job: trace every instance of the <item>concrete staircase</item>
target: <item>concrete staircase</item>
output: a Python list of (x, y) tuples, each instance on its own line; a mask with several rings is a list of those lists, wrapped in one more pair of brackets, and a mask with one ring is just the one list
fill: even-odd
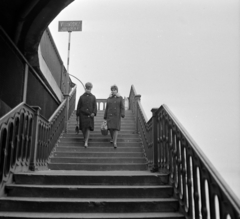
[(74, 114), (69, 121), (69, 130), (68, 134), (62, 134), (60, 141), (55, 151), (50, 158), (49, 171), (40, 171), (14, 174), (14, 183), (6, 185), (6, 191), (7, 197), (0, 197), (0, 218), (81, 218), (96, 219), (103, 218), (110, 219), (119, 218), (128, 219), (132, 218), (139, 219), (143, 218), (154, 219), (181, 219), (186, 218), (179, 211), (179, 203), (173, 196), (173, 190), (172, 186), (168, 185), (168, 174), (160, 173), (151, 173), (147, 168), (147, 164), (140, 136), (134, 133), (134, 120), (131, 111), (127, 111), (125, 119), (122, 122), (122, 129), (119, 135), (118, 144), (118, 148), (114, 149), (109, 136), (102, 136), (100, 130), (100, 125), (103, 119), (103, 112), (99, 111), (95, 123), (95, 131), (91, 135), (88, 148), (84, 148), (82, 134), (75, 134), (76, 119)]
[(140, 136), (138, 134), (134, 134), (134, 119), (131, 111), (126, 111), (126, 117), (122, 121), (122, 129), (118, 137), (118, 148), (115, 150), (110, 142), (110, 133), (107, 137), (101, 135), (100, 127), (103, 120), (103, 111), (98, 111), (97, 116), (95, 119), (95, 127), (90, 137), (89, 146), (87, 149), (83, 147), (84, 143), (82, 133), (77, 134), (75, 133), (76, 121), (76, 115), (72, 116), (69, 122), (69, 131), (67, 134), (63, 134), (60, 140), (59, 147), (57, 147), (49, 165), (49, 168), (53, 170), (87, 170), (91, 171), (120, 170), (131, 170), (135, 171), (140, 170), (147, 170), (147, 161), (143, 152), (143, 148)]

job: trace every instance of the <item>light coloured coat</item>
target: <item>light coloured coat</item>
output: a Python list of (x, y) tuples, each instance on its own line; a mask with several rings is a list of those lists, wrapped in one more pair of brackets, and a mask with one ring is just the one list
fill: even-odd
[(106, 110), (105, 108), (104, 119), (108, 121), (107, 122), (108, 129), (111, 129), (120, 131), (121, 127), (121, 117), (124, 118), (125, 116), (125, 109), (123, 99), (121, 96), (111, 96), (107, 99)]

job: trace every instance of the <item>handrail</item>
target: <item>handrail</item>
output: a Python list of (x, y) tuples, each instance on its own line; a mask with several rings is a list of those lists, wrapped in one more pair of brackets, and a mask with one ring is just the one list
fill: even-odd
[[(54, 113), (49, 120), (40, 115), (40, 107), (30, 107), (25, 103), (21, 103), (5, 115), (0, 120), (0, 195), (2, 195), (4, 191), (4, 185), (10, 180), (13, 173), (31, 170), (47, 169), (47, 165), (50, 155), (57, 143), (60, 135), (64, 129), (64, 123), (66, 115), (66, 100), (64, 100)], [(70, 101), (69, 106), (70, 106), (69, 115), (71, 115), (74, 109), (76, 94), (76, 86), (70, 94), (69, 101)]]
[[(36, 129), (35, 146), (35, 148), (33, 148), (34, 152), (33, 151), (34, 156), (30, 164), (30, 170), (42, 169), (46, 169), (49, 157), (52, 151), (56, 145), (59, 138), (59, 137), (64, 129), (64, 124), (66, 120), (66, 118), (69, 119), (74, 110), (75, 106), (76, 92), (76, 85), (72, 90), (69, 95), (69, 110), (67, 110), (67, 99), (65, 99), (55, 112), (50, 118), (51, 119), (47, 120), (39, 114), (39, 108), (37, 107), (35, 108), (37, 112), (36, 115), (37, 119), (36, 123), (38, 124), (38, 129)], [(67, 117), (65, 112), (69, 112)]]
[[(56, 116), (58, 112), (62, 107), (65, 103), (66, 101), (66, 99), (64, 100), (63, 101), (56, 110), (53, 114), (48, 120), (50, 123), (52, 121), (55, 116)], [(76, 88), (78, 87), (74, 86), (71, 91), (69, 95), (71, 98), (73, 96), (76, 91)]]
[(218, 185), (219, 186), (221, 187), (222, 191), (226, 191), (225, 192), (228, 197), (232, 202), (233, 205), (240, 209), (240, 203), (237, 197), (225, 181), (221, 176), (216, 169), (197, 144), (192, 138), (190, 135), (173, 114), (168, 107), (165, 104), (161, 106), (164, 108), (164, 109), (169, 115), (184, 136), (191, 145), (193, 148), (195, 152), (202, 161), (208, 170), (214, 178)]
[(2, 194), (5, 183), (10, 179), (10, 175), (15, 171), (24, 171), (28, 169), (29, 164), (30, 160), (31, 148), (33, 137), (33, 123), (35, 110), (34, 110), (29, 106), (24, 103), (20, 103), (20, 104), (3, 116), (0, 120), (0, 158), (1, 156), (0, 163), (0, 194)]
[(158, 171), (169, 173), (170, 181), (174, 188), (174, 194), (179, 201), (181, 210), (187, 218), (205, 219), (209, 218), (214, 219), (236, 219), (240, 218), (240, 204), (239, 200), (198, 146), (183, 127), (166, 105), (162, 105), (157, 109), (152, 109), (152, 118), (147, 123), (140, 101), (139, 94), (138, 96), (135, 89), (132, 85), (129, 97), (130, 103), (130, 110), (132, 110), (137, 124), (136, 131), (142, 136), (145, 152), (149, 163), (149, 167), (153, 172)]
[(47, 120), (43, 117), (41, 117), (47, 121), (51, 122), (54, 118), (56, 115), (57, 117), (58, 112), (63, 106), (64, 105), (66, 104), (66, 99), (63, 100), (63, 101), (56, 110), (51, 117)]

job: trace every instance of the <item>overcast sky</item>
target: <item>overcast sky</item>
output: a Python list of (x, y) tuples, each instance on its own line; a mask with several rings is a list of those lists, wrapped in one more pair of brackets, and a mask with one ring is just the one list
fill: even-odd
[[(131, 85), (135, 86), (137, 93), (141, 95), (141, 101), (147, 117), (151, 117), (151, 108), (159, 107), (163, 104), (167, 105), (235, 192), (240, 198), (240, 136), (240, 116), (239, 63), (240, 57), (239, 0), (87, 0), (76, 0), (62, 11), (50, 25), (50, 29), (65, 66), (67, 61), (68, 32), (58, 32), (58, 21), (82, 20), (83, 24), (82, 32), (71, 32), (71, 44), (69, 72), (77, 77), (84, 83), (89, 81), (93, 83), (93, 92), (97, 98), (107, 98), (110, 92), (110, 86), (116, 84), (119, 88), (120, 95), (128, 97)], [(73, 79), (78, 85), (78, 96), (84, 91), (80, 83)]]

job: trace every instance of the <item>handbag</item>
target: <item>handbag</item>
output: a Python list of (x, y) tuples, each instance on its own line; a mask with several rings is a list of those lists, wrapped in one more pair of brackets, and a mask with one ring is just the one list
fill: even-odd
[(106, 136), (107, 134), (108, 136), (108, 131), (107, 122), (105, 121), (103, 121), (101, 125), (101, 131), (102, 135)]
[(78, 124), (75, 128), (75, 131), (78, 135), (79, 133), (79, 128)]
[(75, 128), (75, 131), (78, 135), (79, 133), (79, 129), (78, 122), (79, 118), (77, 116), (76, 122), (77, 120), (77, 124)]

